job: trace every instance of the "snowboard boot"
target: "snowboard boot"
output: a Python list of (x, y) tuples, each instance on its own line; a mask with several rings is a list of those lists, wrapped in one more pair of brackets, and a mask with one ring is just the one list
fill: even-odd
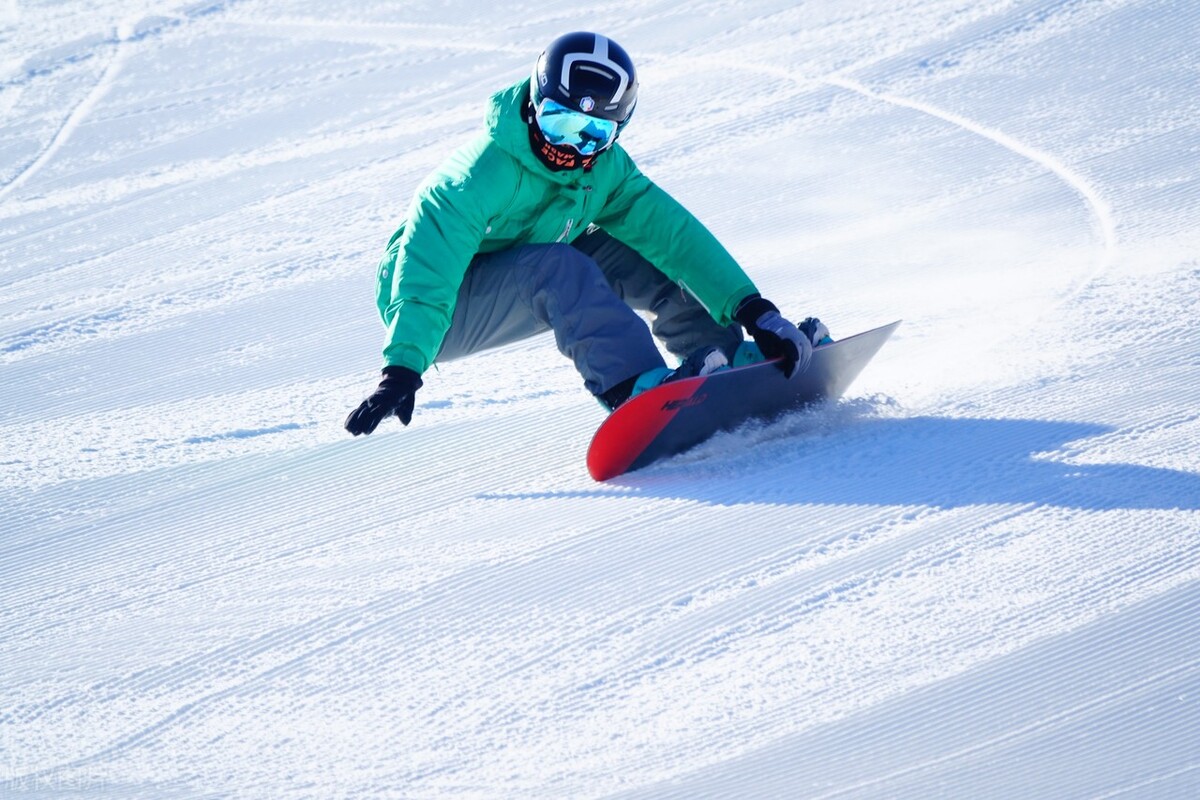
[(665, 383), (692, 377), (705, 376), (720, 370), (729, 368), (729, 362), (723, 351), (718, 346), (705, 346), (694, 351), (674, 370), (664, 367), (655, 368), (616, 385), (598, 397), (602, 405), (611, 411), (616, 409), (619, 405), (648, 390)]
[(609, 412), (613, 411), (633, 396), (663, 383), (666, 378), (671, 375), (672, 370), (664, 366), (652, 369), (627, 379), (617, 384), (606, 391), (596, 396), (601, 405)]
[(691, 377), (706, 376), (712, 373), (729, 367), (729, 362), (723, 350), (716, 346), (704, 346), (690, 353), (673, 372), (662, 381), (664, 383)]
[(814, 347), (830, 343), (833, 341), (827, 326), (817, 318), (813, 317), (808, 317), (796, 325), (798, 330), (807, 336)]

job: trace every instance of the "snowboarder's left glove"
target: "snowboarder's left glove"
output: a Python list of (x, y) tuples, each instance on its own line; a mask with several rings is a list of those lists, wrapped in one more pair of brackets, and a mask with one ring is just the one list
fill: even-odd
[(741, 301), (734, 313), (734, 319), (746, 329), (767, 359), (781, 358), (780, 367), (788, 378), (806, 369), (812, 356), (812, 344), (809, 338), (800, 332), (794, 324), (782, 317), (775, 305), (756, 293)]
[(383, 379), (374, 393), (360, 404), (345, 420), (344, 427), (355, 436), (372, 433), (383, 419), (395, 413), (405, 427), (410, 423), (415, 405), (415, 392), (424, 384), (418, 373), (405, 367), (390, 366), (383, 369)]

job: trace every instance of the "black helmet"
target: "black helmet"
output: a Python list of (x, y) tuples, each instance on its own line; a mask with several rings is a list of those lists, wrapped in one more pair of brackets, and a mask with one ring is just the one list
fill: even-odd
[(533, 104), (537, 106), (547, 98), (570, 108), (579, 110), (591, 116), (623, 123), (627, 122), (636, 104), (638, 85), (635, 68), (626, 51), (615, 42), (601, 35), (587, 32), (572, 32), (555, 39), (539, 57), (533, 71), (531, 87)]

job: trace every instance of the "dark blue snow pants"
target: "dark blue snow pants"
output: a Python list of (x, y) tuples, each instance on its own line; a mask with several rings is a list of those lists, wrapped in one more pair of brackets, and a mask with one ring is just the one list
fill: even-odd
[[(633, 250), (602, 231), (592, 229), (569, 244), (527, 245), (475, 257), (463, 278), (451, 323), (436, 359), (449, 361), (553, 330), (558, 349), (573, 361), (589, 391), (596, 396), (629, 378), (665, 364), (651, 336), (657, 336), (669, 352), (681, 358), (703, 345), (718, 345), (731, 354), (742, 339), (740, 326), (719, 326), (700, 303)], [(636, 311), (648, 311), (652, 318), (650, 329)]]

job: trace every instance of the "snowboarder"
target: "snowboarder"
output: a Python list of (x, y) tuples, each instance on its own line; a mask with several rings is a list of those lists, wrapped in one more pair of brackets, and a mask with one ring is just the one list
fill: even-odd
[[(452, 360), (552, 330), (560, 351), (573, 360), (587, 388), (610, 411), (643, 390), (675, 378), (704, 374), (730, 365), (777, 357), (788, 376), (806, 368), (814, 344), (828, 336), (825, 327), (810, 317), (799, 329), (762, 296), (740, 266), (699, 220), (641, 172), (617, 141), (637, 105), (638, 83), (632, 60), (616, 42), (595, 33), (575, 32), (556, 38), (537, 59), (532, 76), (492, 96), (484, 133), (452, 154), (418, 189), (400, 227), (392, 237), (377, 272), (377, 306), (387, 329), (382, 382), (347, 418), (344, 427), (354, 435), (369, 434), (390, 414), (409, 424), (424, 371), (436, 360)], [(674, 370), (668, 369), (651, 336), (683, 362)], [(649, 311), (653, 319), (650, 329), (634, 310)], [(743, 342), (743, 326), (755, 342)]]

